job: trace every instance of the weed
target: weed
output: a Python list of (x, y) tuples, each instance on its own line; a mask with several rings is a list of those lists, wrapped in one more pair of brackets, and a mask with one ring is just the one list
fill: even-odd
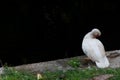
[(73, 66), (71, 67), (76, 68), (80, 66), (80, 60), (77, 58), (72, 58), (69, 62), (68, 60), (68, 65)]

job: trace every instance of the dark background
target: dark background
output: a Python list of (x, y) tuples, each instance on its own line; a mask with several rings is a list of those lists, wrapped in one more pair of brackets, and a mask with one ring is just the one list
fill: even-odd
[(1, 2), (1, 15), (0, 34), (0, 58), (3, 64), (7, 63), (9, 65), (17, 65), (30, 63), (44, 61), (59, 59), (69, 57), (84, 55), (81, 48), (82, 39), (87, 32), (94, 28), (98, 28), (101, 30), (102, 34), (99, 38), (103, 43), (105, 47), (106, 51), (119, 49), (119, 40), (120, 42), (119, 36), (120, 32), (119, 29), (120, 23), (119, 25), (120, 18), (119, 9), (120, 11), (119, 4), (120, 2), (116, 0), (112, 1), (104, 1), (88, 0), (90, 1), (84, 0), (39, 0), (39, 2), (34, 0), (33, 1), (29, 0), (18, 0), (14, 1), (12, 0), (8, 0), (10, 1), (5, 1)]

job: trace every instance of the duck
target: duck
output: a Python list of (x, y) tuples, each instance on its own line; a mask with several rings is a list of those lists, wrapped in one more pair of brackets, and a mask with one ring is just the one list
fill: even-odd
[(82, 45), (82, 49), (84, 53), (88, 58), (94, 62), (95, 62), (96, 66), (99, 68), (105, 68), (109, 67), (110, 64), (108, 59), (105, 53), (105, 49), (103, 44), (102, 43), (98, 38), (100, 35), (101, 37), (101, 33), (99, 29), (95, 28), (93, 29), (89, 32), (83, 37)]

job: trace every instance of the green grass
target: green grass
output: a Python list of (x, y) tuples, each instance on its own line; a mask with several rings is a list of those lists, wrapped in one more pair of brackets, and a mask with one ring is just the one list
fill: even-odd
[(12, 68), (5, 67), (4, 72), (5, 73), (0, 75), (0, 80), (36, 80), (36, 76), (35, 76), (32, 74), (25, 71), (18, 71)]
[(69, 65), (74, 68), (76, 68), (80, 67), (80, 63), (81, 64), (79, 59), (75, 57), (76, 58), (72, 58), (68, 61), (68, 65)]
[(44, 76), (46, 79), (47, 80), (87, 80), (91, 79), (96, 76), (100, 75), (109, 74), (113, 74), (113, 77), (109, 79), (112, 80), (120, 80), (120, 68), (118, 69), (110, 69), (112, 68), (104, 69), (93, 68), (95, 67), (92, 68), (82, 69), (69, 70), (65, 72), (59, 71), (53, 73), (49, 72), (46, 72), (44, 75)]
[[(69, 70), (65, 72), (61, 71), (51, 72), (47, 71), (42, 74), (43, 79), (41, 80), (88, 80), (96, 76), (100, 75), (109, 74), (113, 74), (113, 77), (109, 79), (112, 80), (120, 80), (120, 68), (115, 69), (109, 68), (103, 69), (99, 69), (95, 67), (91, 67), (91, 68), (80, 69), (76, 68), (73, 70)], [(22, 71), (17, 71), (11, 68), (5, 68), (5, 74), (0, 75), (0, 80), (37, 80), (37, 79), (36, 75), (33, 74), (28, 72)]]

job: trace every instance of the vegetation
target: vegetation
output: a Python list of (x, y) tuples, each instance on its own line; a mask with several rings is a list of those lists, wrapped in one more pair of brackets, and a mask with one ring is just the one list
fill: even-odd
[(91, 79), (96, 76), (101, 75), (108, 74), (112, 74), (113, 76), (113, 77), (109, 79), (111, 80), (120, 80), (120, 75), (119, 77), (120, 71), (120, 69), (110, 69), (112, 68), (104, 69), (93, 68), (95, 67), (92, 68), (82, 69), (69, 70), (65, 72), (59, 71), (52, 73), (48, 72), (45, 74), (44, 74), (46, 78), (46, 80), (87, 80)]
[(72, 58), (69, 62), (68, 60), (68, 65), (69, 65), (74, 68), (78, 68), (80, 65), (80, 60), (77, 58), (76, 57)]
[[(67, 72), (61, 71), (51, 72), (47, 71), (42, 74), (42, 79), (40, 80), (87, 80), (91, 79), (96, 76), (101, 75), (107, 74), (111, 74), (114, 76), (109, 79), (112, 80), (120, 80), (120, 75), (119, 77), (120, 72), (120, 68), (114, 69), (111, 68), (101, 69), (95, 67), (91, 67), (91, 68), (80, 69), (76, 68), (74, 70), (70, 70), (66, 71)], [(0, 76), (0, 80), (37, 80), (37, 76), (31, 73), (30, 73), (23, 71), (17, 71), (11, 68), (5, 68), (5, 74), (1, 74)]]
[[(25, 71), (18, 71), (13, 68), (5, 67), (4, 68), (4, 73), (0, 75), (0, 80), (89, 80), (93, 78), (94, 77), (101, 75), (103, 75), (110, 74), (114, 76), (109, 79), (110, 80), (120, 80), (120, 75), (119, 77), (120, 72), (120, 68), (112, 69), (114, 68), (108, 68), (102, 69), (95, 67), (83, 68), (79, 68), (81, 64), (78, 58), (72, 58), (69, 62), (68, 60), (68, 65), (72, 66), (73, 68), (73, 70), (62, 71), (58, 71), (54, 72), (47, 71), (41, 74), (33, 74), (29, 72)], [(39, 76), (39, 79), (38, 78)]]
[(0, 80), (36, 80), (36, 76), (35, 76), (32, 74), (28, 72), (22, 71), (18, 71), (12, 68), (5, 67), (4, 69), (4, 73), (0, 75)]

